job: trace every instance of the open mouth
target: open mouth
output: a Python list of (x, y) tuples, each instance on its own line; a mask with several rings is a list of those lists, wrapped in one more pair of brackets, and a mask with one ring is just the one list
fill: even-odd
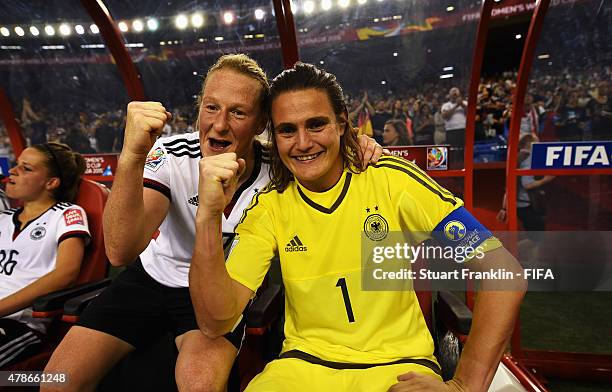
[(296, 156), (294, 158), (301, 162), (306, 162), (311, 161), (315, 159), (324, 152), (318, 152), (318, 153), (306, 155)]
[(220, 151), (224, 150), (232, 144), (230, 141), (224, 140), (219, 139), (209, 138), (208, 143), (211, 149), (216, 151)]

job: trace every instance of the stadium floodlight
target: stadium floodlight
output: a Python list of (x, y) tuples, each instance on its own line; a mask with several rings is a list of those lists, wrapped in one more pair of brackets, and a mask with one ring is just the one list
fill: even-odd
[(291, 12), (294, 14), (298, 13), (299, 9), (299, 7), (295, 4), (294, 0), (289, 0)]
[(396, 57), (398, 56), (398, 52), (393, 52), (393, 56)]
[(160, 46), (164, 46), (165, 44), (165, 42), (163, 41), (161, 41), (159, 42)]
[(74, 30), (75, 28), (75, 32), (79, 35), (81, 35), (85, 33), (85, 30), (83, 26), (79, 24), (76, 24)]
[(19, 26), (16, 26), (14, 29), (15, 33), (19, 36), (21, 37), (25, 35), (25, 32), (23, 28)]
[(93, 34), (97, 34), (99, 33), (99, 29), (97, 25), (96, 24), (92, 24), (91, 26), (90, 24), (90, 30)]
[(44, 29), (45, 32), (47, 36), (53, 36), (55, 35), (55, 31), (54, 27), (50, 25), (46, 25)]
[(339, 7), (342, 8), (347, 8), (350, 4), (350, 0), (339, 0), (338, 3)]
[(522, 35), (520, 34), (516, 34), (515, 36), (515, 40), (516, 38), (517, 40), (522, 38)]
[(129, 28), (126, 22), (124, 21), (122, 21), (118, 23), (119, 30), (123, 32), (128, 32)]
[(221, 36), (218, 36), (214, 37), (214, 40), (218, 42), (225, 40), (223, 39), (225, 38)]
[(314, 1), (308, 0), (303, 3), (303, 9), (304, 13), (309, 14), (313, 12), (315, 7)]
[(10, 36), (10, 32), (8, 28), (4, 27), (1, 27), (0, 30), (0, 34), (5, 37), (6, 37)]
[(330, 0), (322, 0), (321, 3), (321, 9), (325, 11), (327, 11), (331, 9), (332, 5), (332, 1)]
[(357, 3), (361, 5), (365, 4), (367, 1), (368, 0), (357, 0)]
[(193, 71), (192, 73), (195, 77), (196, 76), (198, 75), (197, 71)]
[(143, 20), (137, 19), (132, 22), (132, 28), (137, 32), (142, 32), (144, 28), (144, 25), (142, 21)]
[(156, 31), (159, 26), (157, 19), (153, 18), (149, 19), (148, 19), (146, 23), (147, 23), (147, 28), (151, 31)]
[(448, 12), (452, 12), (455, 9), (454, 6), (450, 5), (446, 7), (446, 11)]
[(319, 63), (322, 65), (324, 64), (324, 61), (322, 60), (321, 59)]
[(387, 82), (384, 80), (382, 80), (381, 83), (381, 85), (386, 85)]
[(204, 24), (204, 19), (203, 14), (198, 12), (191, 15), (191, 25), (195, 28), (201, 28)]
[(178, 29), (183, 30), (183, 29), (187, 28), (189, 21), (186, 15), (182, 14), (179, 14), (175, 19), (175, 24)]
[(264, 12), (261, 8), (257, 8), (254, 12), (254, 17), (255, 15), (256, 20), (261, 20), (263, 19), (265, 15), (265, 10)]
[(223, 17), (225, 24), (229, 25), (233, 23), (234, 19), (234, 14), (231, 12), (228, 11), (223, 14)]
[(35, 26), (31, 26), (29, 29), (30, 33), (34, 36), (39, 36), (40, 32), (38, 28)]
[(60, 24), (59, 29), (60, 34), (64, 36), (67, 36), (71, 34), (71, 30), (69, 25), (65, 23), (61, 23), (63, 24)]
[(448, 79), (454, 77), (454, 74), (450, 73), (452, 74), (443, 74), (438, 77), (441, 79)]

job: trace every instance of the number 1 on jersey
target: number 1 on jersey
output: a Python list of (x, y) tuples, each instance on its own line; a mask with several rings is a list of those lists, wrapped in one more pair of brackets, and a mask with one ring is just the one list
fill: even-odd
[(345, 306), (349, 322), (355, 322), (355, 321), (352, 308), (348, 291), (345, 278), (340, 278), (337, 283), (336, 286), (341, 288)]

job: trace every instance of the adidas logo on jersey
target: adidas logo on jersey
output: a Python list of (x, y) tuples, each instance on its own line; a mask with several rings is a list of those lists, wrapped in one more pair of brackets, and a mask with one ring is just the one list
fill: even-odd
[(286, 246), (285, 249), (286, 252), (303, 252), (307, 251), (307, 247), (301, 242), (297, 235), (296, 234)]
[(196, 195), (188, 199), (188, 203), (193, 205), (195, 206), (199, 206), (199, 195)]

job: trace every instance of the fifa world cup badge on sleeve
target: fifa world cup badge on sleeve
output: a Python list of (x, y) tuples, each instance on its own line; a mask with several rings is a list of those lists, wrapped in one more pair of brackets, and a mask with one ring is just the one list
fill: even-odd
[(166, 157), (161, 147), (158, 147), (153, 150), (149, 152), (146, 159), (145, 166), (148, 170), (155, 172), (162, 166), (165, 161)]

